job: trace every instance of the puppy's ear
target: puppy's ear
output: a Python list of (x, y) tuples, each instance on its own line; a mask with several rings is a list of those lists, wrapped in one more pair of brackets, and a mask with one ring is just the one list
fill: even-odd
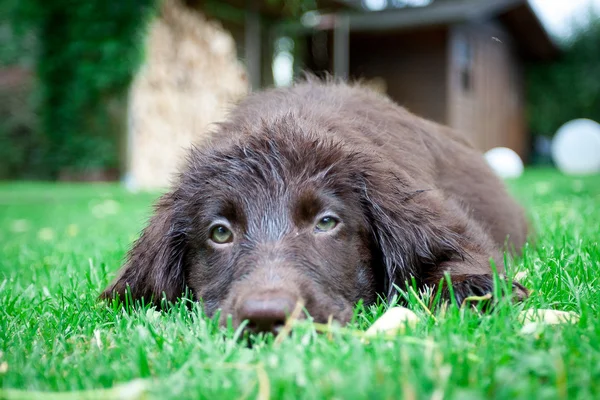
[(419, 280), (436, 271), (445, 262), (452, 260), (463, 260), (465, 256), (461, 242), (460, 232), (451, 226), (457, 221), (448, 221), (446, 216), (442, 216), (443, 202), (437, 197), (436, 193), (425, 188), (418, 188), (407, 178), (402, 177), (399, 173), (377, 171), (363, 179), (363, 205), (370, 225), (372, 238), (376, 247), (380, 252), (379, 256), (385, 270), (382, 274), (385, 280), (382, 286), (389, 297), (394, 293), (394, 284), (401, 286), (413, 276)]
[(109, 299), (118, 295), (122, 300), (129, 290), (133, 300), (144, 299), (146, 303), (153, 302), (158, 305), (164, 295), (168, 301), (175, 301), (185, 290), (183, 264), (185, 232), (177, 227), (175, 215), (175, 193), (168, 193), (159, 199), (155, 207), (155, 212), (147, 226), (128, 254), (126, 262), (116, 278), (104, 291), (99, 298)]

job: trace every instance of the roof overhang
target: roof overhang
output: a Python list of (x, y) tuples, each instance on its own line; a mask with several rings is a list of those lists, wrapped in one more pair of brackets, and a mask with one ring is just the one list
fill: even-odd
[(361, 12), (357, 11), (345, 11), (328, 14), (322, 14), (314, 28), (319, 29), (332, 29), (342, 16), (349, 24), (349, 29), (353, 32), (378, 32), (410, 30), (428, 27), (452, 25), (471, 22), (479, 22), (495, 19), (499, 20), (514, 37), (521, 52), (525, 58), (533, 60), (551, 60), (560, 54), (560, 49), (546, 30), (527, 0), (435, 0), (430, 5), (423, 7), (407, 7), (399, 9), (389, 9), (382, 11)]

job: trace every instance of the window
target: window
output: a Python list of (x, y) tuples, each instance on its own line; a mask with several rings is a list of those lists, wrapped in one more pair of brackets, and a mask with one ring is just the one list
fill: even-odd
[(455, 43), (455, 53), (457, 70), (459, 75), (460, 86), (463, 92), (471, 92), (473, 89), (473, 49), (470, 41), (463, 33), (457, 36)]

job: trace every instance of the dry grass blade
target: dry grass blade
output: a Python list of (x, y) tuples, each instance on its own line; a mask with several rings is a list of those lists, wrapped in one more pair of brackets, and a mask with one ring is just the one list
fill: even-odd
[(327, 338), (330, 342), (331, 341), (333, 340), (332, 329), (331, 330), (333, 323), (333, 315), (330, 315), (328, 319), (327, 325), (329, 328), (327, 334)]
[(415, 299), (418, 303), (431, 318), (437, 323), (437, 319), (436, 318), (431, 311), (427, 306), (421, 299), (420, 297), (415, 291), (412, 287), (409, 287), (409, 290), (413, 295)]
[(304, 307), (304, 302), (300, 300), (296, 304), (294, 309), (286, 321), (284, 326), (275, 338), (274, 345), (278, 346), (286, 337), (288, 337), (295, 322), (299, 317)]
[(257, 400), (268, 400), (270, 397), (270, 384), (268, 376), (262, 364), (259, 364), (255, 367), (259, 384), (259, 388), (257, 398)]
[(109, 388), (95, 389), (82, 391), (62, 392), (40, 392), (8, 389), (0, 390), (0, 398), (7, 400), (37, 399), (46, 400), (134, 400), (147, 398), (147, 392), (152, 383), (150, 380), (136, 379), (135, 380)]

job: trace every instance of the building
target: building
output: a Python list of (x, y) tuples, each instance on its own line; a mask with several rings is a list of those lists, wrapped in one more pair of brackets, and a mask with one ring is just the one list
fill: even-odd
[(522, 158), (527, 158), (530, 141), (526, 120), (524, 65), (529, 62), (543, 62), (552, 60), (559, 55), (559, 50), (526, 0), (433, 0), (427, 7), (407, 7), (368, 12), (348, 12), (320, 15), (312, 33), (307, 34), (306, 67), (318, 73), (325, 71), (350, 78), (377, 79), (389, 96), (416, 114), (450, 126), (466, 133), (477, 147), (484, 151), (497, 146), (513, 148)]
[[(182, 0), (178, 15), (182, 21), (198, 19), (195, 23), (170, 22), (174, 32), (187, 32), (198, 40), (183, 40), (174, 33), (162, 36), (174, 39), (165, 48), (163, 60), (170, 60), (167, 71), (181, 70), (199, 81), (216, 85), (211, 90), (199, 84), (196, 97), (225, 90), (219, 86), (232, 79), (203, 78), (208, 72), (178, 59), (193, 52), (199, 63), (211, 54), (211, 46), (199, 44), (188, 52), (175, 50), (187, 43), (201, 43), (206, 34), (200, 34), (204, 19), (215, 21), (234, 39), (235, 49), (228, 50), (230, 64), (234, 65), (235, 53), (244, 63), (250, 88), (254, 89), (274, 85), (272, 67), (277, 39), (283, 37), (293, 38), (296, 72), (301, 69), (321, 74), (325, 72), (350, 79), (364, 79), (416, 114), (452, 127), (467, 134), (475, 146), (483, 151), (500, 146), (510, 147), (526, 160), (531, 141), (526, 121), (524, 66), (526, 62), (544, 62), (556, 58), (560, 53), (526, 0), (427, 0), (428, 6), (410, 7), (414, 0), (387, 0), (397, 6), (378, 11), (367, 11), (360, 0), (322, 0), (316, 2), (317, 9), (300, 16), (290, 6), (309, 2), (222, 0)], [(208, 122), (223, 117), (219, 111), (202, 118), (202, 123), (193, 122), (200, 114), (192, 107), (187, 119), (179, 116), (188, 105), (200, 106), (199, 102), (184, 96), (194, 85), (186, 84), (186, 92), (167, 82), (177, 73), (159, 73), (160, 80), (172, 88), (170, 97), (159, 91), (155, 94), (157, 108), (167, 101), (176, 112), (169, 117), (157, 112), (149, 112), (141, 107), (130, 107), (131, 116), (139, 108), (140, 121), (156, 128), (155, 139), (130, 141), (130, 162), (140, 168), (130, 168), (130, 178), (140, 186), (164, 185), (181, 157), (176, 149), (188, 147), (196, 133), (199, 141)], [(156, 87), (154, 83), (138, 97), (147, 103)], [(152, 128), (137, 129), (148, 137)], [(178, 134), (159, 127), (161, 121)], [(206, 109), (211, 110), (219, 105), (206, 103)], [(211, 72), (226, 71), (225, 66)], [(159, 152), (147, 149), (162, 148)], [(174, 51), (179, 58), (169, 55)]]

